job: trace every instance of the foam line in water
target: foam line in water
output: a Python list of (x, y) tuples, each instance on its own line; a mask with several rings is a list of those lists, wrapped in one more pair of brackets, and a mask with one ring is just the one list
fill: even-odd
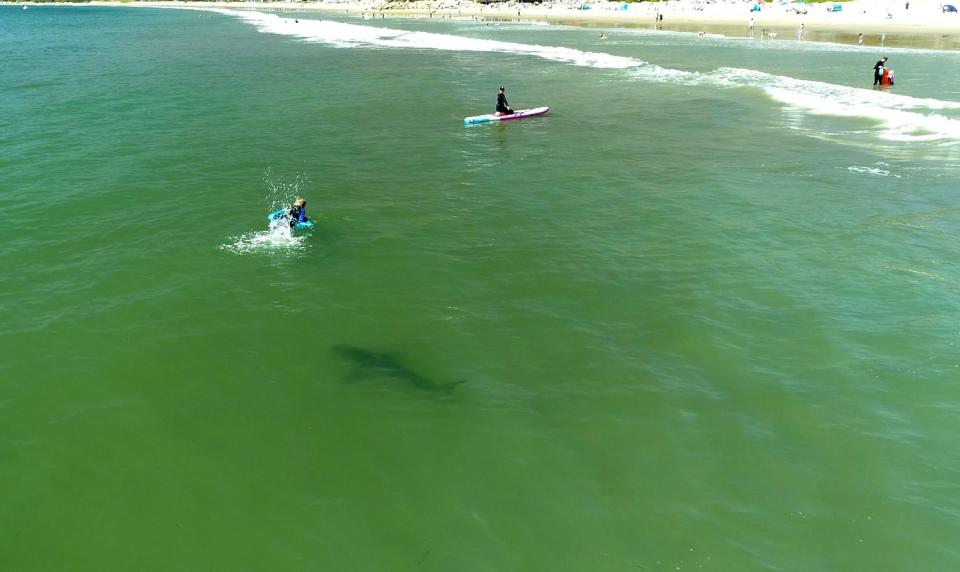
[(850, 166), (846, 169), (851, 172), (868, 174), (874, 176), (888, 177), (901, 178), (901, 175), (892, 173), (888, 170), (877, 167), (859, 166)]
[(762, 89), (771, 98), (790, 107), (816, 115), (857, 118), (872, 120), (878, 122), (883, 130), (880, 136), (888, 140), (907, 141), (938, 140), (960, 140), (960, 121), (937, 112), (947, 112), (960, 109), (960, 102), (905, 96), (883, 90), (865, 89), (775, 75), (748, 69), (720, 68), (716, 73), (727, 82), (742, 86)]
[(891, 109), (920, 109), (939, 110), (960, 109), (960, 102), (925, 98), (919, 98), (897, 94), (882, 90), (858, 88), (815, 81), (798, 79), (784, 76), (780, 76), (754, 70), (724, 67), (717, 70), (718, 74), (728, 80), (739, 84), (800, 92), (827, 99), (841, 100), (852, 105), (863, 106), (876, 106)]
[(428, 49), (465, 52), (493, 52), (530, 55), (549, 60), (597, 68), (621, 69), (647, 64), (642, 61), (631, 58), (561, 47), (533, 45), (472, 38), (454, 35), (394, 29), (345, 23), (327, 20), (304, 19), (296, 23), (294, 19), (281, 17), (271, 14), (223, 9), (209, 9), (212, 11), (237, 17), (251, 23), (263, 32), (292, 36), (309, 41), (320, 42), (342, 47), (369, 46)]

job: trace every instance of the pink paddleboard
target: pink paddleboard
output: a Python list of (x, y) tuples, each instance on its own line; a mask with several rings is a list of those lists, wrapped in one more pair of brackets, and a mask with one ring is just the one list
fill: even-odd
[(501, 121), (507, 121), (537, 116), (545, 114), (549, 111), (549, 107), (540, 107), (536, 108), (516, 111), (512, 114), (504, 115), (488, 114), (469, 117), (464, 119), (464, 124), (469, 125), (482, 124)]

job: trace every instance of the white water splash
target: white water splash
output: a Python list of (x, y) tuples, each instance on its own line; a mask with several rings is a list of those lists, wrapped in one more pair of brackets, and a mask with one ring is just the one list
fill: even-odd
[[(230, 238), (228, 242), (218, 247), (224, 251), (243, 254), (259, 251), (265, 251), (279, 253), (297, 253), (306, 249), (305, 236), (296, 234), (289, 224), (289, 218), (284, 217), (277, 220), (267, 221), (267, 230), (249, 232), (242, 235)], [(268, 212), (284, 209), (293, 203), (294, 198), (304, 193), (310, 183), (309, 178), (302, 173), (297, 173), (292, 179), (274, 175), (269, 169), (263, 178), (268, 191), (263, 201), (269, 205)]]
[(251, 232), (240, 236), (231, 238), (229, 242), (220, 246), (221, 250), (238, 254), (245, 254), (260, 251), (265, 251), (283, 253), (295, 253), (303, 250), (305, 237), (295, 235), (286, 218), (269, 222), (267, 230)]

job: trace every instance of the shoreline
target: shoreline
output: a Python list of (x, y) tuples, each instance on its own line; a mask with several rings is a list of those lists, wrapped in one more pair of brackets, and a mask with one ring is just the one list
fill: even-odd
[[(906, 3), (893, 10), (885, 0), (858, 0), (842, 3), (843, 11), (836, 13), (826, 11), (833, 3), (804, 5), (807, 14), (788, 13), (789, 5), (764, 4), (760, 12), (751, 12), (752, 1), (701, 5), (694, 0), (676, 0), (627, 4), (609, 2), (588, 4), (590, 9), (577, 9), (578, 4), (547, 4), (539, 6), (513, 3), (483, 4), (471, 1), (422, 0), (409, 2), (351, 0), (342, 2), (274, 2), (110, 1), (94, 1), (90, 2), (18, 2), (0, 1), (0, 5), (144, 7), (249, 9), (266, 11), (338, 13), (382, 18), (390, 17), (487, 20), (492, 21), (535, 21), (589, 28), (640, 28), (692, 33), (716, 33), (734, 37), (764, 37), (772, 41), (797, 40), (858, 45), (858, 34), (863, 34), (863, 48), (908, 48), (960, 50), (960, 13), (942, 14), (938, 5), (927, 1), (909, 11)], [(659, 13), (664, 18), (660, 23), (654, 22)], [(752, 18), (754, 26), (751, 33), (749, 25)], [(803, 37), (798, 37), (802, 25)]]

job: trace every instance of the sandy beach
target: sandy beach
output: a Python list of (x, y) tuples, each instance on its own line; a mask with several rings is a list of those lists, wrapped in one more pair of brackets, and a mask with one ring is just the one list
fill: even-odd
[(84, 5), (248, 8), (262, 10), (339, 12), (374, 17), (461, 18), (499, 20), (533, 20), (594, 27), (646, 27), (691, 32), (704, 32), (781, 39), (859, 43), (861, 33), (864, 46), (927, 47), (945, 49), (960, 49), (960, 14), (944, 13), (942, 0), (899, 1), (879, 0), (856, 0), (839, 4), (841, 10), (833, 11), (835, 3), (802, 4), (782, 2), (757, 4), (752, 0), (733, 2), (703, 2), (699, 0), (672, 0), (661, 2), (622, 3), (616, 2), (545, 3), (540, 5), (511, 2), (488, 4), (469, 1), (423, 0), (411, 2), (352, 0), (331, 2), (93, 2)]

